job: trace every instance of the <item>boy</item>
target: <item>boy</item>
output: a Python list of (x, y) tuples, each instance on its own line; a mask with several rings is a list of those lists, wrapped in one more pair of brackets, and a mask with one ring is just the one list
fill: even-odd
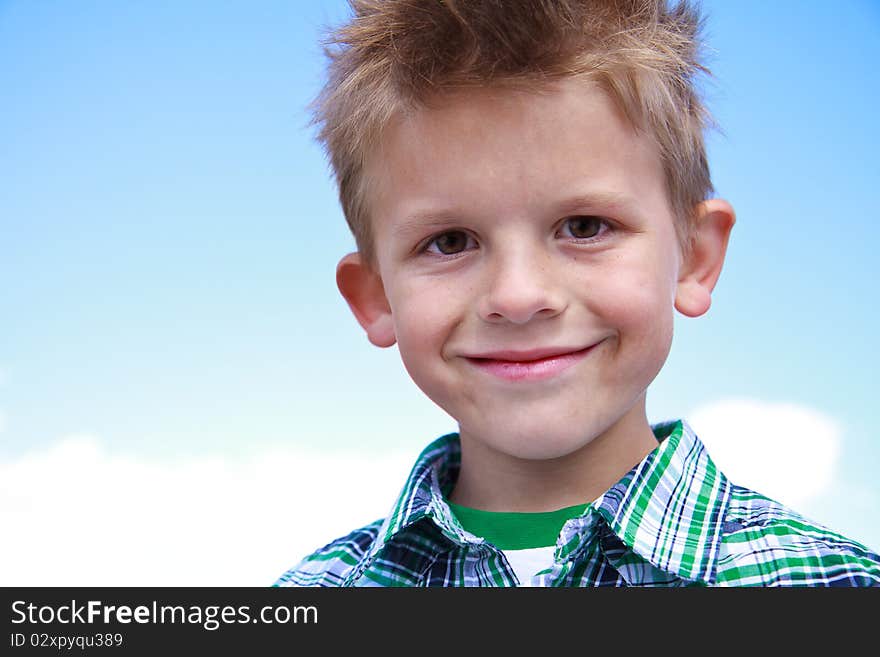
[(337, 285), (374, 346), (397, 346), (413, 382), (458, 422), (459, 431), (433, 441), (419, 457), (388, 517), (354, 531), (308, 556), (275, 583), (284, 586), (880, 586), (880, 555), (728, 480), (715, 466), (685, 420), (649, 425), (645, 409), (646, 391), (670, 352), (674, 310), (694, 318), (708, 311), (736, 215), (728, 202), (713, 197), (702, 134), (708, 118), (695, 90), (699, 16), (684, 3), (669, 9), (662, 0), (472, 0), (353, 0), (354, 19), (336, 34), (330, 79), (316, 107), (339, 186), (341, 202), (359, 249), (337, 265)]

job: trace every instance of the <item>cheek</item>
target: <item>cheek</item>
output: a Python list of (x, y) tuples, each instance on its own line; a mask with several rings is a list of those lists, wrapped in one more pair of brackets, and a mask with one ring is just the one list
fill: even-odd
[(446, 286), (419, 284), (417, 280), (395, 290), (389, 298), (394, 320), (395, 332), (400, 353), (405, 365), (412, 375), (414, 368), (424, 367), (420, 357), (441, 354), (444, 345), (451, 329), (459, 320), (460, 312), (461, 294), (456, 295)]
[(619, 348), (633, 355), (639, 353), (646, 366), (653, 369), (667, 357), (671, 345), (673, 326), (673, 290), (670, 273), (662, 267), (648, 267), (640, 266), (616, 268), (614, 276), (609, 276), (601, 286), (594, 286), (593, 310), (607, 326), (618, 332)]

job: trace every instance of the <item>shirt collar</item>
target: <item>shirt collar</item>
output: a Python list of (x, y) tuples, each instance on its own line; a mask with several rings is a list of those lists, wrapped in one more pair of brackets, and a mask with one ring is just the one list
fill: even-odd
[[(611, 488), (589, 505), (584, 515), (566, 523), (560, 541), (566, 552), (573, 555), (595, 536), (593, 524), (600, 519), (629, 548), (653, 566), (687, 580), (709, 583), (714, 582), (723, 520), (730, 493), (730, 483), (716, 467), (691, 427), (683, 419), (653, 425), (652, 429), (660, 444)], [(404, 487), (379, 530), (377, 537), (354, 577), (363, 571), (388, 542), (420, 521), (430, 518), (452, 544), (482, 543), (483, 539), (472, 535), (462, 528), (444, 500), (452, 490), (460, 469), (461, 451), (458, 433), (449, 433), (435, 440), (423, 450), (412, 469)]]
[(375, 555), (395, 536), (425, 518), (431, 518), (446, 537), (455, 542), (461, 543), (482, 541), (462, 529), (444, 500), (451, 492), (459, 473), (461, 460), (461, 447), (458, 433), (451, 433), (440, 437), (428, 445), (419, 456), (408, 477), (404, 486), (381, 527), (370, 552)]
[[(714, 464), (704, 446), (686, 421), (676, 420), (651, 426), (660, 444), (617, 483), (591, 504), (586, 513), (565, 530), (583, 542), (590, 540), (589, 524), (598, 515), (623, 544), (654, 567), (690, 582), (710, 584), (715, 580), (723, 523), (730, 496), (730, 483)], [(625, 574), (630, 584), (638, 584), (643, 571), (633, 567)]]

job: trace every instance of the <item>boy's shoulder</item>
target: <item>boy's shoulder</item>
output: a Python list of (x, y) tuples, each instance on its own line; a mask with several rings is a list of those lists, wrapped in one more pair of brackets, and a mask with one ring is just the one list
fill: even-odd
[(880, 555), (864, 545), (809, 518), (781, 503), (746, 487), (730, 483), (729, 501), (724, 516), (716, 579), (717, 585), (756, 586), (880, 586)]
[[(389, 514), (334, 540), (307, 556), (280, 577), (272, 586), (336, 587), (341, 586), (411, 586), (419, 580), (418, 572), (449, 543), (443, 535), (446, 531), (461, 539), (452, 519), (444, 515), (440, 507), (445, 507), (443, 491), (449, 491), (460, 467), (461, 451), (458, 433), (449, 433), (432, 440), (418, 456)], [(373, 566), (368, 576), (362, 577), (365, 570)]]
[(283, 574), (272, 586), (278, 587), (334, 587), (343, 586), (363, 560), (375, 541), (385, 519), (379, 519), (336, 539), (302, 559), (298, 564)]

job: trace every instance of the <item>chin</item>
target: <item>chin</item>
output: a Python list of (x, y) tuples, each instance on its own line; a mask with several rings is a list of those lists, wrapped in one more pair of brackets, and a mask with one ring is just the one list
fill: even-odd
[(503, 434), (497, 441), (493, 441), (491, 445), (495, 450), (516, 458), (527, 460), (549, 460), (563, 458), (577, 452), (592, 441), (586, 440), (583, 434), (575, 436), (550, 436), (543, 432), (537, 431), (526, 436), (519, 437), (512, 433)]

